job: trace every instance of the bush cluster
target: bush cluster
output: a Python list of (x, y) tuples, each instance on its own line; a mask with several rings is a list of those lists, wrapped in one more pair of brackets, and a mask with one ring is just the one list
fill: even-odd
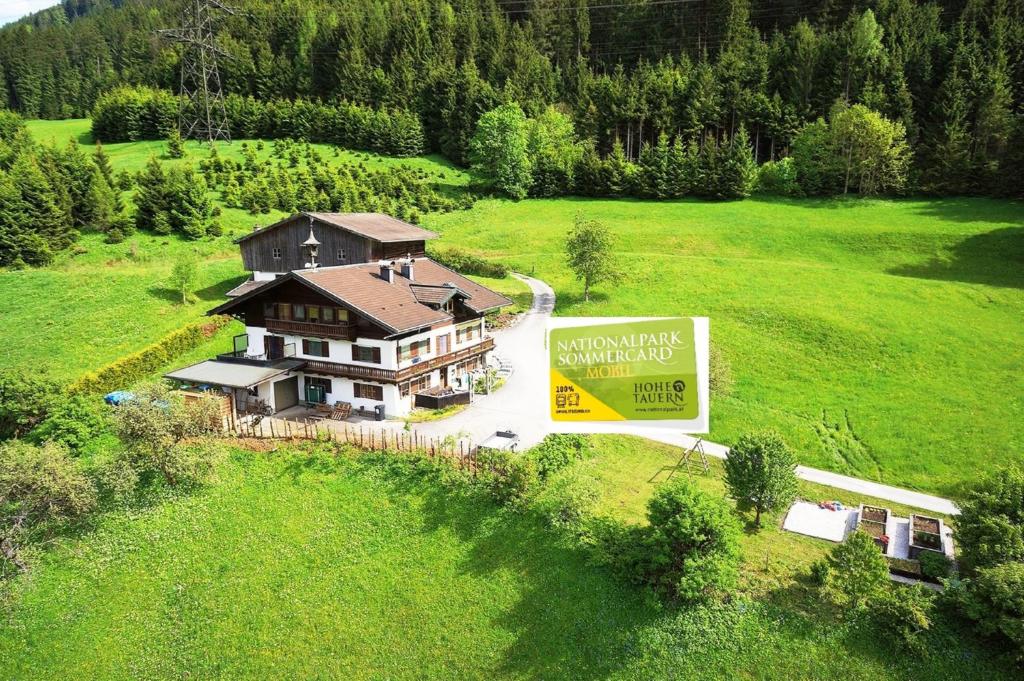
[(125, 388), (146, 378), (181, 354), (197, 347), (230, 321), (230, 317), (218, 316), (208, 321), (192, 323), (167, 335), (158, 341), (136, 352), (119, 359), (97, 370), (86, 373), (70, 384), (68, 391), (72, 394), (89, 394), (102, 393)]
[(429, 183), (430, 175), (425, 171), (403, 166), (370, 171), (363, 164), (345, 163), (333, 166), (325, 162), (318, 151), (309, 144), (285, 139), (275, 141), (272, 153), (273, 163), (259, 162), (256, 147), (247, 143), (242, 144), (243, 160), (238, 162), (220, 157), (214, 148), (209, 158), (200, 161), (200, 169), (208, 185), (220, 191), (224, 203), (229, 207), (242, 208), (253, 214), (265, 213), (273, 209), (291, 212), (298, 210), (313, 210), (327, 212), (384, 212), (415, 223), (424, 212), (453, 210), (470, 206), (473, 199), (456, 200), (442, 195)]
[[(301, 99), (294, 100), (278, 99), (264, 101), (232, 94), (224, 99), (229, 128), (235, 138), (291, 138), (335, 144), (346, 148), (361, 149), (394, 156), (412, 156), (425, 152), (425, 139), (423, 126), (416, 114), (396, 109), (378, 109), (342, 101), (331, 103)], [(167, 91), (145, 87), (122, 86), (101, 95), (97, 100), (92, 113), (92, 131), (95, 138), (104, 142), (165, 139), (177, 127), (178, 99)]]
[(437, 262), (463, 274), (494, 278), (505, 278), (509, 272), (509, 268), (502, 263), (487, 260), (458, 248), (449, 248), (445, 249), (429, 249), (429, 256)]

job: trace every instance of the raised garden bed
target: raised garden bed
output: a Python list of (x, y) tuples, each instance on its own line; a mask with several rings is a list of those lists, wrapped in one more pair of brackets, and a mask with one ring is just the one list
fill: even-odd
[(942, 535), (942, 523), (940, 519), (911, 513), (909, 530), (910, 534), (909, 543), (909, 556), (915, 559), (924, 551), (931, 551), (945, 554)]
[(861, 505), (858, 515), (858, 529), (867, 533), (872, 537), (883, 553), (887, 550), (889, 539), (887, 532), (887, 526), (890, 513), (889, 509), (865, 505)]
[(442, 409), (457, 405), (462, 405), (469, 404), (470, 400), (470, 396), (469, 392), (459, 392), (448, 389), (433, 389), (433, 390), (416, 393), (414, 400), (414, 406), (419, 408), (436, 409)]

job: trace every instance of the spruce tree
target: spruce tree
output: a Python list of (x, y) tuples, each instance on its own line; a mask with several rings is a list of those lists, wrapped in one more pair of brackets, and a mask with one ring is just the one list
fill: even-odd
[[(136, 207), (135, 220), (136, 228), (140, 230), (151, 230), (157, 233), (169, 234), (170, 228), (166, 215), (168, 209), (167, 184), (167, 177), (161, 164), (154, 156), (150, 156), (145, 167), (139, 174), (136, 181), (137, 189), (135, 196), (135, 203)], [(158, 222), (158, 216), (164, 215), (162, 220)]]

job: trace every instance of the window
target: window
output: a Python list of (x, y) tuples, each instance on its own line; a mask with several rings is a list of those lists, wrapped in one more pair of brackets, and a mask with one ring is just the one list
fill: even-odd
[(400, 395), (404, 397), (409, 395), (411, 393), (418, 393), (428, 389), (431, 384), (431, 376), (429, 373), (413, 379), (405, 383), (400, 384)]
[(344, 249), (338, 249), (337, 254), (337, 259), (339, 263), (344, 263), (346, 260), (346, 253)]
[(321, 309), (321, 318), (323, 323), (330, 324), (334, 322), (334, 308), (326, 307)]
[(379, 347), (375, 347), (352, 345), (352, 353), (353, 361), (356, 361), (379, 364), (381, 361), (381, 352)]
[(479, 336), (479, 322), (474, 322), (456, 329), (456, 342), (460, 344), (467, 342), (476, 338)]
[(354, 383), (354, 397), (359, 398), (368, 399), (378, 401), (383, 401), (383, 390), (382, 386), (359, 383)]
[(305, 306), (296, 304), (292, 305), (292, 309), (293, 319), (300, 321), (305, 320)]
[(429, 352), (430, 343), (429, 339), (422, 339), (424, 340), (417, 341), (404, 345), (400, 345), (399, 360), (405, 360), (416, 357)]
[(277, 318), (276, 307), (276, 303), (264, 303), (264, 314), (265, 318), (275, 319)]
[(281, 259), (282, 255), (281, 248), (277, 247), (276, 247), (272, 249), (272, 254), (273, 258), (277, 260)]
[(308, 321), (312, 323), (319, 323), (320, 319), (320, 310), (322, 309), (317, 306), (305, 306), (306, 314)]
[(311, 356), (324, 357), (329, 357), (329, 345), (328, 341), (318, 340), (303, 339), (302, 343), (303, 349), (303, 354)]
[(448, 354), (450, 347), (450, 334), (444, 334), (436, 337), (436, 354), (439, 355)]

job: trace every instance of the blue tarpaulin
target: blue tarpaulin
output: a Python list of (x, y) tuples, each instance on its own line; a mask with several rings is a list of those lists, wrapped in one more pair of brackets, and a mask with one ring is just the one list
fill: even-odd
[(115, 406), (117, 406), (125, 402), (132, 400), (134, 396), (131, 392), (120, 390), (118, 391), (114, 391), (104, 396), (104, 401), (108, 404)]

